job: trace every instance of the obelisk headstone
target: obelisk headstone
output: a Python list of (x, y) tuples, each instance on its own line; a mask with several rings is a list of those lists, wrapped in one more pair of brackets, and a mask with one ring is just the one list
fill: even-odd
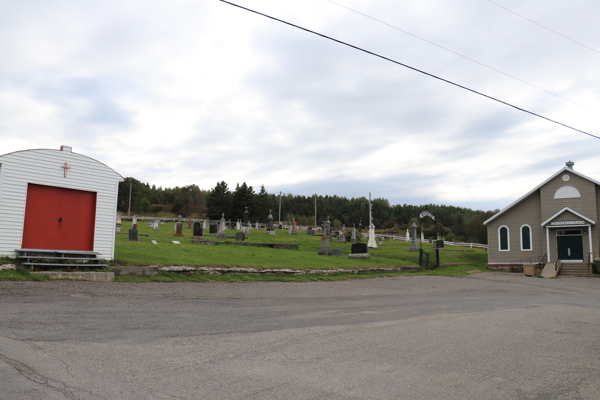
[(370, 192), (369, 194), (369, 225), (368, 236), (368, 240), (367, 244), (368, 248), (377, 248), (377, 244), (375, 240), (375, 227), (373, 223), (372, 213), (371, 194)]

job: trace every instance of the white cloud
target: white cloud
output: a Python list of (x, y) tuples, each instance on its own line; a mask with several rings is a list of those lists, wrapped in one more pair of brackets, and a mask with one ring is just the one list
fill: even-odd
[[(223, 179), (233, 186), (244, 181), (254, 186), (308, 195), (318, 191), (355, 197), (371, 192), (397, 203), (429, 201), (486, 208), (502, 207), (522, 195), (572, 159), (589, 175), (600, 179), (600, 169), (595, 162), (596, 140), (388, 62), (220, 2), (203, 0), (170, 2), (153, 1), (105, 2), (80, 1), (8, 2), (0, 6), (0, 153), (23, 149), (72, 145), (74, 150), (101, 160), (122, 174), (165, 187), (195, 183), (206, 189)], [(318, 0), (303, 1), (239, 0), (240, 4), (343, 40), (576, 127), (599, 135), (599, 54), (561, 38), (490, 3), (478, 1), (391, 1), (342, 0), (338, 2), (597, 111), (587, 110), (329, 2)], [(500, 4), (598, 50), (600, 41), (595, 32), (600, 3), (582, 0), (570, 4), (508, 0)]]

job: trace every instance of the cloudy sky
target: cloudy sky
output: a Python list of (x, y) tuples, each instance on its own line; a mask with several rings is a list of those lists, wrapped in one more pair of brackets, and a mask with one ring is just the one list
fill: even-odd
[[(23, 149), (72, 146), (74, 151), (102, 161), (123, 175), (168, 188), (194, 183), (207, 190), (223, 179), (233, 187), (244, 181), (258, 189), (263, 183), (269, 192), (330, 195), (386, 197), (393, 204), (449, 204), (480, 209), (503, 208), (560, 169), (568, 159), (576, 162), (574, 169), (600, 180), (600, 140), (527, 114), (395, 64), (215, 0), (0, 1), (0, 154)], [(600, 7), (598, 0), (380, 0), (238, 0), (233, 2), (352, 44), (585, 131), (600, 136), (600, 36), (597, 23)]]

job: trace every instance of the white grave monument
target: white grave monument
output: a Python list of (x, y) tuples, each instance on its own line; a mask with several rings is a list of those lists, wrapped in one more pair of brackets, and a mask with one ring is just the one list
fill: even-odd
[(406, 240), (407, 242), (410, 241), (410, 236), (408, 228), (406, 231)]
[(371, 193), (369, 193), (369, 221), (368, 240), (367, 247), (370, 248), (378, 248), (375, 239), (375, 228), (373, 224), (372, 214)]
[(152, 229), (155, 231), (160, 231), (160, 224), (159, 220), (155, 219), (153, 223)]

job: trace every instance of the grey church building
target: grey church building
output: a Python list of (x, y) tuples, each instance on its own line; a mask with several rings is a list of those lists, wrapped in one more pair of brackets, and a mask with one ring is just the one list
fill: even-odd
[(539, 262), (545, 255), (549, 263), (560, 259), (562, 263), (589, 263), (598, 252), (599, 242), (599, 234), (597, 222), (600, 211), (600, 183), (574, 170), (574, 162), (568, 161), (565, 166), (526, 194), (484, 222), (487, 226), (488, 240), (488, 264), (489, 268), (514, 266)]

